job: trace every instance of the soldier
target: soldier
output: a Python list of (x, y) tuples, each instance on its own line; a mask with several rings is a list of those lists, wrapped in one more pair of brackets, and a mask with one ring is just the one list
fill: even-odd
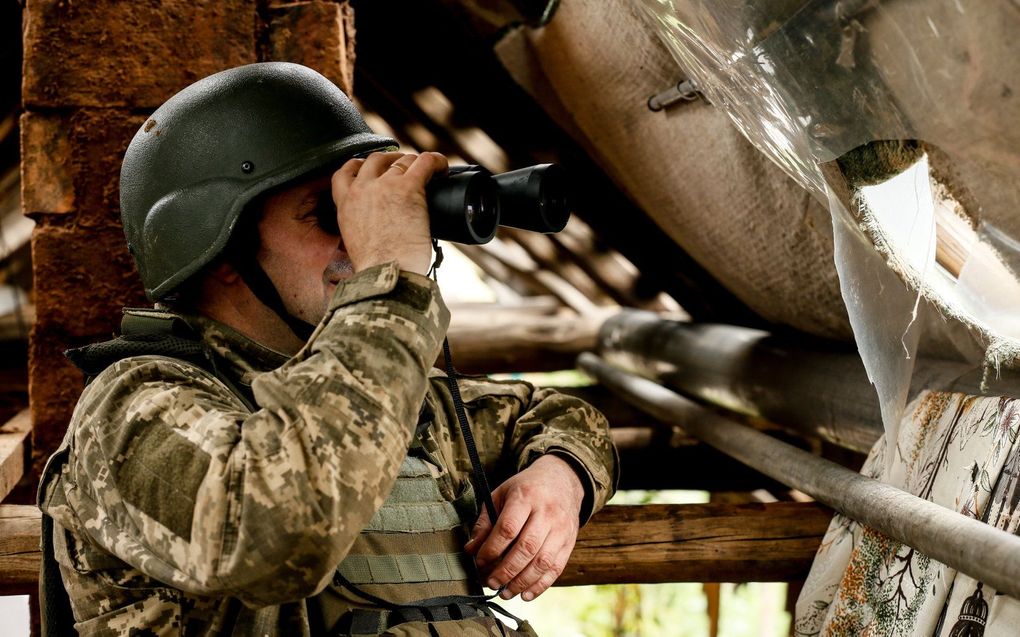
[[(207, 77), (172, 97), (149, 118), (128, 147), (121, 173), (122, 216), (128, 244), (155, 309), (125, 311), (121, 338), (68, 353), (90, 378), (61, 447), (48, 463), (39, 494), (44, 517), (44, 569), (44, 619), (52, 633), (61, 615), (48, 566), (62, 578), (80, 635), (533, 635), (525, 621), (514, 631), (494, 617), (495, 605), (481, 596), (480, 584), (531, 600), (552, 585), (571, 553), (579, 525), (606, 502), (617, 482), (617, 459), (602, 415), (582, 401), (522, 383), (461, 378), (459, 385), (434, 368), (450, 317), (429, 271), (431, 248), (424, 185), (448, 166), (441, 154), (398, 154), (394, 140), (373, 134), (348, 98), (324, 77), (298, 64), (268, 63), (239, 67)], [(463, 407), (484, 473), (494, 482), (495, 525), (479, 507), (468, 439), (458, 426), (457, 403)]]

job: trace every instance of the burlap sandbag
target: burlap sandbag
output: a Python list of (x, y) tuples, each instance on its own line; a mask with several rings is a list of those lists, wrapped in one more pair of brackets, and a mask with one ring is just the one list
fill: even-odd
[(822, 336), (849, 339), (851, 333), (833, 262), (832, 230), (828, 210), (752, 146), (738, 131), (723, 112), (700, 100), (652, 113), (646, 99), (681, 80), (679, 68), (633, 8), (624, 3), (609, 3), (598, 0), (564, 0), (552, 22), (541, 30), (513, 30), (496, 46), (496, 53), (513, 77), (579, 142), (626, 193), (655, 219), (664, 231), (740, 299), (766, 319)]

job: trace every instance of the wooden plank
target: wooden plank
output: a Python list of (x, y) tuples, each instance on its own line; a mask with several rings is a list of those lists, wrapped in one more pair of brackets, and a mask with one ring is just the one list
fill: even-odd
[(41, 560), (40, 539), (41, 513), (37, 507), (24, 505), (0, 505), (0, 595), (27, 594), (36, 591)]
[(571, 559), (557, 585), (577, 585), (620, 583), (788, 581), (801, 579), (806, 575), (832, 515), (830, 510), (815, 503), (779, 502), (775, 503), (609, 506), (595, 516), (581, 531)]
[[(817, 503), (785, 503), (725, 505), (716, 504), (609, 506), (595, 516), (581, 531), (572, 557), (557, 585), (581, 585), (616, 583), (654, 583), (676, 581), (786, 581), (805, 577), (832, 513)], [(4, 505), (0, 507), (0, 595), (23, 594), (36, 588), (41, 557), (39, 549), (40, 511), (34, 506)]]
[(31, 418), (29, 410), (25, 409), (18, 414), (0, 428), (0, 502), (7, 496), (23, 476), (27, 462), (29, 450), (27, 440), (31, 432)]

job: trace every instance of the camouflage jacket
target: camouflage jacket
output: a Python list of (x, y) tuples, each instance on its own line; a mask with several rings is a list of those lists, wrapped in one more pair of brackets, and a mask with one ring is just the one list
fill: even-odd
[[(211, 320), (194, 320), (204, 340), (228, 365), (221, 373), (252, 390), (258, 410), (252, 413), (217, 377), (187, 362), (160, 356), (136, 356), (113, 364), (86, 386), (63, 443), (44, 474), (39, 506), (56, 521), (54, 544), (79, 631), (82, 635), (310, 634), (307, 599), (320, 593), (362, 529), (384, 501), (410, 445), (423, 397), (438, 408), (436, 421), (423, 443), (442, 461), (439, 484), (444, 493), (459, 494), (471, 470), (441, 372), (433, 369), (450, 317), (434, 283), (389, 264), (361, 272), (338, 287), (324, 318), (304, 348), (288, 359)], [(560, 452), (575, 462), (589, 495), (589, 514), (602, 506), (615, 488), (618, 465), (603, 416), (585, 402), (523, 383), (469, 379), (460, 384), (480, 454), (494, 485), (546, 452)]]

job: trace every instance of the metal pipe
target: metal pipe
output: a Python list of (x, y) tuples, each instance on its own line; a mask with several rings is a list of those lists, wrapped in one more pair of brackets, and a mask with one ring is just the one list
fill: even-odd
[(610, 389), (657, 418), (682, 427), (693, 436), (784, 484), (804, 492), (848, 517), (981, 581), (1003, 593), (1020, 598), (1020, 538), (820, 458), (721, 416), (651, 381), (613, 367), (594, 354), (586, 353), (579, 356), (578, 365)]
[[(730, 325), (702, 324), (665, 320), (654, 313), (626, 310), (606, 320), (599, 332), (599, 351), (609, 362), (654, 380), (681, 393), (742, 414), (764, 418), (802, 432), (815, 435), (846, 448), (866, 453), (884, 432), (877, 396), (857, 352), (843, 344), (807, 338), (796, 341), (775, 336), (763, 331)], [(971, 365), (922, 359), (916, 363), (913, 381), (914, 388), (939, 387), (981, 394), (981, 373), (966, 375), (976, 368)], [(1001, 382), (995, 389), (1009, 393)]]

